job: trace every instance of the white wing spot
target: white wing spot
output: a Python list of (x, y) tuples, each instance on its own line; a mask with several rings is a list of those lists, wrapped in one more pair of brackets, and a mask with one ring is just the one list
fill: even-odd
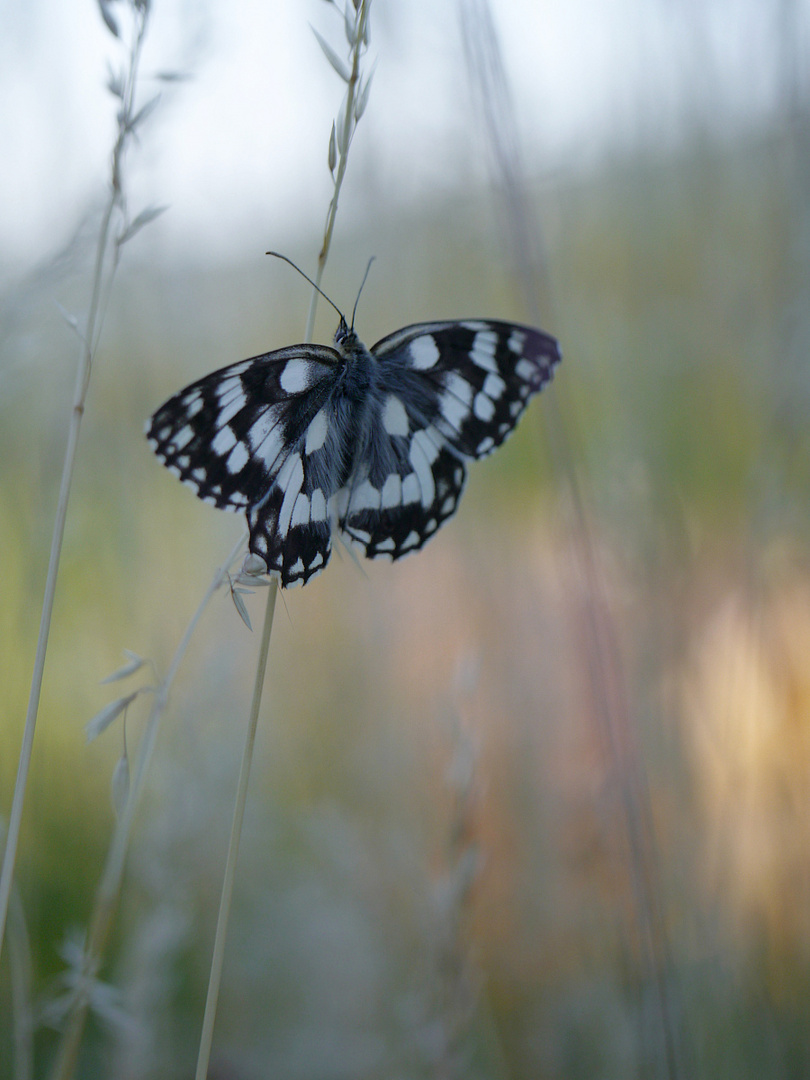
[(442, 515), (448, 515), (452, 513), (456, 504), (456, 499), (454, 495), (450, 495), (443, 501), (441, 508)]
[(409, 422), (406, 410), (401, 400), (391, 393), (386, 400), (382, 414), (382, 423), (387, 433), (392, 436), (407, 436), (409, 432)]
[(409, 347), (412, 366), (418, 370), (427, 370), (434, 366), (440, 357), (440, 352), (434, 338), (430, 335), (425, 335), (412, 340)]
[(314, 522), (326, 520), (327, 516), (327, 507), (325, 498), (322, 489), (317, 488), (312, 491), (310, 502), (310, 520)]
[(234, 393), (232, 398), (221, 410), (217, 417), (217, 424), (221, 427), (227, 424), (245, 405), (247, 401), (245, 394), (240, 390)]
[[(411, 442), (411, 452), (416, 445), (427, 458), (429, 464), (433, 463), (439, 455), (441, 437), (435, 428), (431, 426), (428, 428), (415, 432)], [(438, 437), (436, 442), (434, 436)]]
[(399, 473), (392, 473), (386, 480), (383, 486), (381, 496), (381, 508), (385, 509), (401, 505), (403, 499), (402, 482)]
[(193, 480), (187, 479), (183, 481), (184, 486), (189, 487), (197, 496), (199, 493), (199, 487)]
[(304, 566), (302, 558), (299, 556), (295, 563), (289, 568), (289, 573), (292, 575), (301, 575), (304, 571)]
[(502, 395), (506, 388), (506, 384), (500, 376), (493, 373), (489, 373), (484, 381), (483, 392), (490, 398), (497, 401)]
[(351, 538), (363, 544), (369, 544), (371, 539), (371, 535), (369, 532), (359, 529), (352, 528), (349, 534)]
[(473, 387), (469, 382), (456, 372), (451, 370), (446, 373), (444, 379), (444, 383), (447, 393), (451, 394), (467, 406), (471, 404), (473, 393)]
[(216, 456), (224, 457), (230, 452), (237, 442), (237, 438), (230, 427), (226, 425), (219, 431), (218, 431), (211, 444), (211, 449)]
[(242, 471), (249, 459), (249, 453), (244, 443), (240, 441), (233, 448), (226, 462), (226, 466), (230, 474), (234, 475)]
[(492, 330), (480, 330), (475, 336), (469, 355), (472, 362), (483, 369), (498, 375), (498, 369), (494, 359), (498, 341), (498, 335)]
[[(206, 477), (206, 471), (202, 468), (197, 468), (192, 471), (192, 478), (199, 482), (203, 482)], [(216, 488), (211, 490), (217, 490)]]
[(276, 422), (274, 413), (269, 409), (266, 414), (256, 421), (250, 430), (249, 436), (253, 450), (266, 464), (268, 471), (272, 472), (284, 447), (283, 435), (280, 425)]
[(183, 470), (187, 469), (190, 465), (190, 459), (187, 455), (183, 455), (176, 459), (176, 464)]
[[(411, 442), (409, 453), (409, 459), (414, 470), (421, 493), (421, 504), (426, 508), (432, 504), (435, 498), (435, 487), (431, 464), (438, 452), (423, 430), (415, 434)], [(429, 455), (431, 450), (435, 451), (432, 459)]]
[(237, 376), (230, 376), (218, 383), (215, 390), (216, 395), (221, 405), (226, 405), (236, 395), (242, 393), (242, 386), (241, 379)]
[(389, 537), (376, 544), (376, 550), (387, 552), (394, 551), (396, 547), (396, 543), (393, 537)]
[(515, 373), (522, 379), (529, 381), (534, 380), (537, 376), (537, 366), (526, 359), (522, 358), (517, 363), (515, 367)]
[(473, 387), (457, 373), (450, 371), (445, 375), (445, 392), (439, 400), (439, 407), (442, 415), (449, 425), (456, 431), (460, 431), (462, 425), (468, 417), (469, 411), (473, 396)]
[(254, 546), (263, 552), (267, 553), (267, 540), (265, 536), (260, 534), (255, 537)]
[(517, 417), (520, 412), (521, 412), (523, 407), (523, 403), (519, 400), (515, 400), (510, 404), (509, 408), (509, 412), (512, 417)]
[(461, 323), (464, 328), (476, 332), (478, 332), (487, 330), (487, 323), (480, 321), (469, 320)]
[(182, 450), (194, 438), (194, 431), (190, 425), (186, 425), (172, 438), (172, 447), (175, 452)]
[(315, 416), (307, 428), (305, 446), (305, 453), (309, 455), (323, 446), (326, 440), (328, 432), (328, 423), (325, 410), (321, 409)]
[(345, 517), (348, 508), (350, 491), (347, 487), (343, 487), (329, 497), (327, 504), (327, 517), (334, 522)]
[(494, 448), (495, 444), (494, 439), (488, 435), (478, 445), (476, 449), (476, 454), (479, 456), (484, 455)]
[(513, 330), (508, 340), (507, 345), (510, 351), (519, 354), (522, 352), (523, 346), (526, 340), (526, 335), (524, 332), (517, 330)]
[(303, 466), (300, 453), (290, 454), (278, 474), (277, 483), (280, 489), (284, 491), (284, 495), (278, 518), (278, 531), (280, 536), (285, 537), (289, 530), (294, 506), (302, 487), (304, 477)]
[(203, 408), (204, 404), (201, 396), (198, 394), (192, 397), (186, 406), (187, 417), (192, 418), (198, 414)]
[(252, 452), (256, 452), (276, 424), (276, 414), (274, 409), (268, 408), (259, 415), (250, 428), (247, 434)]
[(491, 420), (495, 411), (495, 407), (492, 401), (483, 393), (479, 392), (474, 399), (473, 408), (476, 417), (483, 422), (487, 422)]
[(293, 511), (291, 522), (291, 526), (301, 526), (307, 524), (310, 519), (310, 502), (308, 496), (302, 492), (297, 497)]
[(304, 391), (310, 383), (310, 366), (305, 360), (294, 359), (287, 362), (279, 378), (279, 384), (284, 391), (289, 394), (295, 394)]
[(379, 510), (381, 503), (381, 492), (373, 486), (369, 480), (365, 481), (353, 489), (349, 506), (350, 511), (357, 511), (369, 509), (374, 509)]
[(319, 566), (324, 562), (324, 558), (322, 552), (318, 552), (309, 564), (309, 568), (313, 569)]
[(416, 473), (411, 473), (403, 479), (401, 499), (403, 504), (407, 504), (416, 503), (420, 501), (421, 494), (419, 482)]

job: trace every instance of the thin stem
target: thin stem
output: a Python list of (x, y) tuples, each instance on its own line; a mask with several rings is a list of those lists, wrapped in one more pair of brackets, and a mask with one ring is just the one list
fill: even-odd
[(243, 534), (215, 575), (209, 587), (189, 623), (173, 657), (166, 675), (156, 690), (146, 727), (140, 743), (131, 786), (123, 812), (117, 822), (97, 891), (85, 951), (85, 991), (78, 994), (57, 1054), (51, 1080), (68, 1080), (74, 1073), (89, 1006), (89, 990), (99, 970), (113, 921), (124, 871), (125, 859), (135, 812), (143, 790), (161, 719), (167, 704), (169, 691), (200, 619), (211, 598), (223, 583), (246, 538)]
[(239, 777), (215, 936), (209, 981), (195, 1080), (204, 1080), (207, 1076), (224, 957), (224, 953), (245, 807), (260, 706), (269, 651), (269, 646), (278, 587), (273, 579), (269, 586), (248, 728)]
[[(346, 169), (355, 120), (354, 116), (356, 92), (360, 76), (360, 61), (365, 36), (370, 0), (362, 0), (356, 26), (356, 40), (352, 50), (352, 68), (347, 88), (346, 103), (343, 119), (343, 129), (346, 133), (340, 153), (335, 175), (333, 195), (328, 210), (322, 246), (318, 259), (315, 281), (316, 288), (320, 289), (324, 271), (330, 248), (340, 193)], [(313, 291), (307, 320), (305, 341), (310, 341), (312, 337), (319, 293)]]
[[(634, 744), (631, 716), (615, 634), (595, 553), (593, 539), (571, 450), (570, 438), (557, 402), (553, 397), (545, 412), (556, 469), (566, 476), (572, 499), (572, 512), (575, 527), (573, 553), (587, 587), (583, 607), (588, 666), (599, 735), (619, 785), (624, 827), (628, 842), (630, 875), (645, 974), (656, 995), (660, 1025), (661, 1047), (659, 1074), (675, 1080), (681, 1073), (675, 1009), (671, 1000), (667, 936), (654, 857), (654, 831), (643, 767)], [(515, 273), (522, 286), (532, 318), (539, 319), (538, 296), (549, 293), (544, 264), (537, 259), (540, 251), (539, 232), (532, 216), (520, 154), (520, 146), (499, 45), (487, 0), (478, 0), (464, 8), (468, 62), (479, 89), (489, 143), (492, 148), (509, 226)]]
[[(104, 283), (104, 266), (113, 215), (122, 200), (120, 173), (121, 160), (129, 132), (128, 121), (133, 106), (138, 64), (146, 28), (147, 12), (144, 8), (139, 15), (139, 21), (130, 56), (129, 72), (112, 164), (111, 192), (100, 226), (87, 322), (77, 372), (71, 416), (56, 511), (42, 606), (41, 620), (32, 674), (31, 686), (0, 879), (0, 954), (4, 938), (21, 825), (24, 798), (29, 774), (37, 719), (68, 505), (86, 397), (103, 316), (100, 300)], [(111, 271), (112, 276), (118, 263), (116, 258)]]
[(30, 942), (22, 902), (16, 887), (12, 893), (9, 915), (9, 965), (11, 980), (11, 1004), (14, 1052), (14, 1080), (33, 1080), (33, 1038), (34, 1024), (31, 987), (32, 971)]
[[(245, 746), (241, 765), (217, 923), (195, 1080), (206, 1080), (211, 1050), (234, 882), (259, 711), (265, 676), (278, 584), (272, 579), (269, 589), (262, 636), (259, 651), (252, 703)], [(321, 280), (330, 248), (340, 191), (345, 173), (349, 150), (355, 123), (355, 95), (360, 76), (360, 58), (365, 41), (367, 16), (371, 0), (362, 0), (355, 25), (355, 40), (352, 49), (352, 68), (348, 86), (343, 122), (340, 156), (315, 278), (305, 333), (305, 341), (311, 341)]]

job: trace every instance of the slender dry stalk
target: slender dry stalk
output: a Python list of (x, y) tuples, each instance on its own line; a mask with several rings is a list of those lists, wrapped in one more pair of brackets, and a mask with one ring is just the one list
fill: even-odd
[[(349, 63), (345, 63), (324, 39), (315, 32), (325, 55), (334, 69), (347, 85), (343, 106), (332, 128), (328, 151), (328, 162), (334, 185), (328, 212), (307, 321), (304, 340), (308, 342), (312, 337), (320, 285), (330, 249), (340, 194), (348, 161), (348, 155), (355, 129), (367, 103), (371, 77), (362, 82), (360, 64), (368, 44), (368, 22), (371, 0), (346, 0), (343, 15), (344, 30), (349, 44)], [(272, 580), (268, 593), (247, 735), (241, 763), (214, 942), (208, 989), (196, 1069), (195, 1080), (205, 1080), (208, 1072), (234, 882), (258, 718), (268, 657), (269, 646), (278, 585)], [(244, 572), (249, 573), (247, 560)]]
[[(344, 22), (350, 45), (350, 66), (345, 65), (318, 34), (318, 39), (328, 60), (347, 85), (343, 107), (332, 127), (328, 155), (329, 165), (334, 181), (333, 193), (328, 210), (322, 245), (318, 258), (315, 283), (320, 288), (331, 244), (340, 194), (348, 161), (348, 155), (355, 129), (366, 107), (371, 81), (371, 74), (362, 82), (360, 64), (368, 43), (368, 17), (372, 0), (357, 0), (353, 0), (354, 19), (347, 1)], [(306, 341), (311, 340), (319, 294), (313, 289), (306, 327)]]
[(269, 588), (248, 727), (239, 776), (219, 909), (196, 1072), (196, 1080), (205, 1080), (208, 1070), (224, 956), (227, 926), (229, 919), (240, 842), (259, 713), (269, 651), (269, 647), (278, 588), (274, 580)]
[(32, 979), (30, 938), (28, 933), (22, 901), (16, 888), (12, 891), (8, 924), (9, 948), (9, 968), (11, 980), (12, 1014), (14, 1054), (14, 1080), (33, 1080), (34, 1072), (33, 1038), (34, 1024), (31, 987)]
[[(55, 516), (30, 692), (0, 880), (0, 950), (3, 940), (18, 845), (24, 799), (30, 767), (67, 512), (85, 404), (108, 297), (122, 244), (160, 211), (155, 208), (145, 211), (131, 222), (127, 222), (123, 175), (124, 154), (132, 136), (151, 111), (158, 98), (136, 111), (135, 102), (139, 65), (150, 9), (149, 0), (130, 0), (132, 19), (132, 36), (127, 65), (123, 76), (110, 78), (109, 89), (120, 102), (117, 134), (112, 155), (110, 191), (99, 229), (86, 325), (80, 336), (81, 346), (65, 455)], [(100, 2), (101, 10), (109, 29), (117, 37), (119, 32), (105, 2)], [(123, 223), (118, 236), (113, 236), (114, 226), (120, 219)]]
[[(555, 398), (550, 399), (544, 414), (549, 425), (551, 447), (559, 473), (567, 478), (574, 515), (572, 545), (584, 589), (580, 614), (584, 657), (590, 684), (593, 709), (601, 743), (619, 787), (623, 821), (628, 844), (636, 920), (646, 981), (655, 995), (658, 1020), (657, 1072), (673, 1080), (679, 1076), (681, 1054), (671, 994), (672, 981), (655, 852), (654, 833), (643, 764), (638, 754), (616, 636), (594, 550), (594, 544), (566, 429)], [(514, 273), (532, 318), (540, 323), (540, 298), (550, 296), (539, 231), (528, 200), (516, 123), (496, 31), (487, 0), (462, 0), (461, 12), (468, 66), (484, 122), (485, 135), (493, 158), (496, 186), (500, 198)]]

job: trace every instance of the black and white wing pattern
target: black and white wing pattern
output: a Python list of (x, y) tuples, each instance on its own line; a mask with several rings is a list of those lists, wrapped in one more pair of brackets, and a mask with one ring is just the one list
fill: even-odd
[[(340, 488), (341, 459), (325, 408), (344, 360), (332, 347), (295, 346), (264, 354), (221, 369), (188, 386), (158, 409), (147, 424), (147, 439), (165, 466), (205, 502), (221, 509), (247, 513), (250, 530), (250, 549), (288, 584), (307, 579), (325, 566), (331, 551), (331, 528), (327, 518), (326, 495)], [(305, 519), (302, 505), (310, 499)]]
[(444, 521), (455, 513), (466, 479), (465, 461), (490, 454), (512, 432), (531, 395), (541, 390), (561, 358), (557, 340), (535, 329), (510, 323), (471, 320), (463, 322), (436, 322), (409, 326), (379, 341), (370, 351), (377, 364), (377, 392), (369, 424), (371, 445), (360, 457), (341, 528), (364, 547), (366, 556), (396, 558), (422, 547)]
[(250, 531), (249, 548), (285, 586), (304, 583), (324, 568), (330, 556), (333, 532), (361, 546), (367, 556), (394, 559), (420, 548), (456, 510), (466, 477), (465, 461), (489, 454), (513, 429), (531, 396), (545, 386), (561, 356), (555, 339), (535, 328), (486, 320), (419, 324), (397, 331), (367, 350), (342, 319), (332, 348), (310, 345), (292, 346), (231, 365), (192, 384), (164, 404), (147, 423), (148, 440), (163, 463), (205, 501), (223, 509), (246, 512)]

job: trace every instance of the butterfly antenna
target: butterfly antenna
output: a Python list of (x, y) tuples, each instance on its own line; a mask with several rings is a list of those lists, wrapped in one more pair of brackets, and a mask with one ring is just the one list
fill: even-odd
[(361, 294), (369, 274), (371, 266), (376, 256), (371, 256), (368, 262), (357, 296), (353, 309), (352, 314), (351, 329), (354, 330), (354, 324), (355, 316)]
[(343, 314), (337, 306), (309, 276), (288, 257), (280, 253), (273, 251), (269, 251), (265, 253), (278, 258), (287, 263), (301, 275), (336, 311), (345, 325), (345, 318)]

